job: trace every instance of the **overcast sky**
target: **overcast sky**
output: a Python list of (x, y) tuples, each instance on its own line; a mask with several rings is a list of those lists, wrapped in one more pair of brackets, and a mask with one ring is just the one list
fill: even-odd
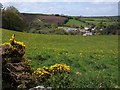
[(92, 0), (92, 2), (89, 1), (91, 0), (74, 0), (74, 3), (73, 0), (41, 0), (43, 1), (37, 0), (29, 0), (29, 2), (23, 2), (23, 0), (16, 1), (14, 0), (2, 0), (1, 2), (3, 5), (3, 7), (11, 6), (15, 6), (21, 13), (35, 13), (52, 14), (59, 14), (79, 16), (114, 16), (118, 15), (118, 1), (120, 0), (105, 0), (107, 1), (101, 0)]

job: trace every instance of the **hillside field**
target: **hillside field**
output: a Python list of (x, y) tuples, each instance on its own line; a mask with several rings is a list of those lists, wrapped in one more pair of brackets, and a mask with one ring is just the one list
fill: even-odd
[(68, 18), (60, 16), (48, 15), (34, 14), (30, 14), (22, 13), (22, 14), (26, 19), (28, 23), (32, 22), (37, 19), (43, 20), (43, 21), (48, 23), (51, 24), (58, 24), (56, 25), (60, 24), (64, 24), (67, 19), (68, 21)]
[(112, 25), (118, 22), (116, 20), (113, 16), (113, 20), (112, 20), (107, 17), (82, 17), (77, 20), (73, 19), (69, 19), (67, 23), (64, 25), (75, 26), (73, 25), (78, 26), (85, 26), (83, 27), (88, 26), (88, 22), (90, 24), (95, 24), (93, 25), (99, 26), (99, 25), (101, 22), (105, 25), (107, 26)]
[(73, 16), (72, 19), (68, 19), (67, 15), (66, 17), (62, 16), (49, 15), (45, 14), (47, 15), (41, 14), (35, 14), (21, 13), (24, 17), (27, 22), (30, 23), (38, 19), (43, 20), (45, 22), (49, 23), (50, 24), (54, 24), (58, 25), (61, 24), (69, 26), (85, 26), (83, 27), (88, 26), (88, 22), (90, 24), (95, 24), (93, 25), (99, 26), (99, 22), (100, 24), (101, 22), (105, 25), (107, 26), (112, 25), (116, 23), (117, 23), (117, 17), (112, 16), (114, 17), (81, 17), (76, 20), (75, 18), (78, 18)]
[(77, 20), (71, 19), (64, 25), (76, 26), (86, 26), (87, 24), (79, 21)]
[(71, 70), (71, 76), (70, 76), (73, 81), (74, 86), (81, 88), (98, 88), (102, 87), (109, 88), (107, 87), (114, 88), (118, 86), (118, 36), (114, 35), (110, 35), (106, 36), (105, 35), (93, 36), (89, 36), (85, 37), (81, 36), (74, 35), (76, 36), (70, 35), (56, 35), (38, 34), (26, 33), (18, 32), (2, 29), (0, 29), (0, 31), (2, 30), (2, 43), (7, 42), (8, 42), (11, 37), (12, 33), (16, 35), (16, 40), (24, 42), (26, 46), (26, 58), (32, 60), (32, 67), (36, 68), (46, 66), (50, 66), (57, 63), (64, 63), (70, 66)]

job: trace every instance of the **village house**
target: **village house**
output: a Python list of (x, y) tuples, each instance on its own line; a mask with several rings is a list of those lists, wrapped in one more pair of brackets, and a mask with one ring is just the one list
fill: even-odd
[(65, 27), (58, 27), (58, 29), (63, 29), (68, 32), (73, 31), (78, 31), (78, 29), (77, 28)]
[(92, 31), (96, 29), (94, 27), (93, 29), (90, 25), (89, 27), (84, 27), (84, 30), (81, 32), (83, 32), (83, 36), (89, 36), (93, 35)]
[(84, 29), (77, 28), (65, 27), (58, 27), (58, 29), (62, 29), (66, 31), (67, 32), (71, 32), (71, 31), (75, 32), (79, 32), (81, 35), (86, 36), (90, 36), (94, 34), (93, 32), (94, 32), (96, 28), (94, 27), (88, 26), (90, 27), (84, 27)]

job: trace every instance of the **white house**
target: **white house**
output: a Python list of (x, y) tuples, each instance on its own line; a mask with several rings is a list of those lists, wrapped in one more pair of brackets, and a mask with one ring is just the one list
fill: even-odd
[(92, 32), (88, 31), (84, 31), (86, 32), (82, 35), (85, 36), (92, 36), (93, 35)]
[(63, 29), (67, 31), (67, 32), (72, 31), (77, 31), (78, 29), (77, 28), (65, 27), (58, 27), (58, 29)]
[(86, 30), (90, 29), (88, 27), (84, 27), (85, 31)]

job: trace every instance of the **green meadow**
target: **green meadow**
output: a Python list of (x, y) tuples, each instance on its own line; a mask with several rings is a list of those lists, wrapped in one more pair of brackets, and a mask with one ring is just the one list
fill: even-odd
[(71, 19), (64, 25), (70, 25), (70, 26), (74, 25), (79, 26), (86, 26), (86, 23), (84, 23), (80, 21), (72, 19)]
[[(95, 24), (93, 25), (99, 26), (99, 25), (101, 22), (105, 25), (107, 26), (112, 25), (117, 23), (117, 21), (114, 21), (110, 19), (106, 18), (94, 18), (96, 17), (92, 18), (85, 18), (83, 17), (78, 20), (72, 19), (71, 19), (64, 25), (75, 26), (73, 25), (78, 26), (85, 26), (83, 27), (88, 26), (88, 22), (90, 24)], [(114, 18), (114, 20), (115, 20), (115, 19)]]
[(2, 43), (7, 42), (8, 42), (11, 37), (12, 33), (16, 35), (16, 41), (19, 41), (24, 42), (25, 46), (26, 44), (26, 58), (32, 61), (32, 67), (35, 68), (46, 66), (48, 66), (48, 67), (57, 63), (66, 64), (70, 66), (71, 70), (71, 75), (70, 77), (72, 82), (73, 87), (80, 88), (102, 88), (100, 87), (107, 88), (114, 88), (118, 86), (118, 36), (116, 35), (103, 35), (85, 36), (87, 37), (76, 35), (53, 35), (41, 34), (37, 34), (18, 32), (2, 29), (1, 28), (0, 30), (2, 30)]

